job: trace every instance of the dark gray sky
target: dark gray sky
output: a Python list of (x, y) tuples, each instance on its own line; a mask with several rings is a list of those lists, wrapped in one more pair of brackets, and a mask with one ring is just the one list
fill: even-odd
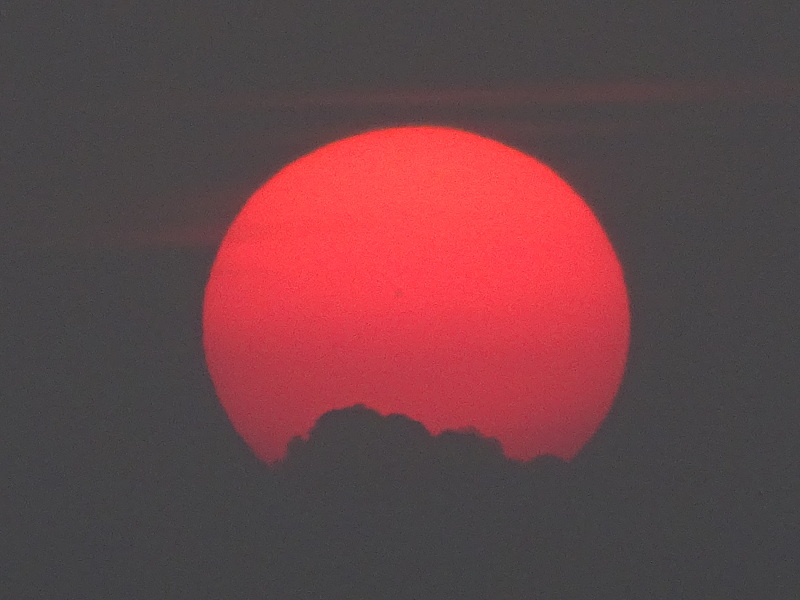
[[(197, 583), (213, 572), (204, 561), (224, 557), (232, 573), (246, 570), (260, 531), (278, 531), (282, 521), (264, 509), (263, 472), (231, 429), (215, 398), (203, 361), (200, 326), (202, 295), (216, 240), (251, 192), (284, 164), (328, 141), (372, 127), (417, 122), (455, 125), (502, 140), (546, 161), (579, 191), (596, 212), (619, 253), (631, 294), (633, 334), (628, 372), (613, 412), (578, 461), (595, 480), (588, 488), (598, 505), (620, 506), (596, 527), (609, 533), (607, 559), (633, 557), (644, 598), (651, 580), (685, 581), (695, 591), (674, 597), (704, 597), (721, 588), (734, 597), (780, 597), (798, 515), (797, 311), (800, 165), (800, 25), (796, 3), (675, 4), (671, 3), (457, 3), (458, 9), (431, 2), (264, 3), (224, 2), (12, 4), (0, 8), (0, 145), (0, 247), (4, 251), (2, 320), (3, 439), (13, 527), (0, 554), (21, 590), (48, 589), (51, 597), (100, 597), (112, 578), (120, 591), (151, 597), (189, 572)], [(756, 582), (769, 572), (774, 596)]]
[(606, 128), (616, 119), (619, 127), (643, 126), (654, 113), (719, 104), (720, 99), (739, 105), (753, 95), (768, 103), (793, 103), (797, 100), (800, 57), (796, 33), (800, 25), (797, 8), (737, 2), (724, 10), (692, 4), (620, 3), (538, 5), (525, 2), (447, 5), (408, 2), (290, 3), (281, 7), (264, 2), (120, 3), (105, 7), (93, 3), (13, 4), (3, 10), (2, 96), (6, 178), (4, 240), (22, 243), (77, 239), (127, 228), (150, 230), (158, 225), (178, 228), (219, 229), (250, 190), (288, 158), (356, 129), (410, 121), (448, 122), (524, 142), (521, 129), (538, 139)]

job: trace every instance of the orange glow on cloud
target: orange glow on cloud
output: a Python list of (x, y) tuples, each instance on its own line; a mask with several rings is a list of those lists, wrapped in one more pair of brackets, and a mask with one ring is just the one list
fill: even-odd
[(629, 308), (623, 274), (610, 242), (588, 206), (550, 169), (529, 156), (491, 140), (457, 130), (435, 127), (406, 127), (374, 131), (329, 144), (285, 167), (251, 197), (223, 239), (207, 285), (204, 309), (204, 342), (209, 370), (219, 396), (235, 428), (259, 457), (272, 462), (282, 457), (290, 437), (306, 434), (318, 416), (331, 409), (363, 403), (383, 413), (403, 413), (425, 424), (432, 432), (470, 426), (501, 441), (508, 457), (526, 459), (546, 452), (570, 459), (593, 434), (609, 410), (623, 375), (629, 341)]

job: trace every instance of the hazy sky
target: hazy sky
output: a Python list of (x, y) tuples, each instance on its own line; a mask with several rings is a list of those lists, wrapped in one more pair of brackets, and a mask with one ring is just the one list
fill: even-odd
[[(0, 116), (3, 146), (0, 245), (4, 250), (2, 295), (3, 469), (12, 490), (2, 500), (13, 516), (0, 555), (10, 588), (35, 596), (108, 597), (108, 588), (148, 598), (185, 585), (199, 593), (252, 577), (257, 590), (263, 561), (277, 565), (270, 539), (291, 543), (292, 507), (279, 503), (270, 478), (236, 435), (215, 398), (203, 358), (200, 323), (203, 292), (220, 233), (252, 191), (284, 164), (326, 142), (378, 125), (424, 122), (461, 126), (518, 147), (548, 163), (586, 199), (602, 223), (620, 257), (631, 297), (631, 354), (620, 394), (604, 426), (575, 462), (584, 477), (581, 497), (596, 510), (577, 520), (604, 549), (596, 567), (623, 579), (605, 582), (612, 598), (625, 597), (625, 577), (645, 596), (706, 597), (722, 589), (730, 597), (793, 597), (785, 584), (793, 566), (798, 503), (797, 380), (798, 198), (800, 157), (798, 7), (739, 2), (725, 7), (655, 3), (531, 7), (531, 3), (469, 4), (349, 2), (341, 8), (293, 2), (175, 3), (49, 3), (44, 8), (22, 2), (0, 8)], [(225, 563), (224, 577), (214, 581), (216, 560)]]

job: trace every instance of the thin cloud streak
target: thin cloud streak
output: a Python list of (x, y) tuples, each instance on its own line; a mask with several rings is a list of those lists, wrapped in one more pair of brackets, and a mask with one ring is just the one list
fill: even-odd
[[(133, 96), (109, 109), (116, 114), (157, 115), (170, 119), (192, 113), (195, 123), (214, 123), (222, 117), (239, 125), (213, 138), (217, 154), (241, 157), (264, 155), (264, 178), (288, 161), (324, 143), (370, 128), (408, 123), (423, 122), (466, 128), (514, 145), (531, 140), (550, 145), (584, 147), (588, 141), (671, 130), (670, 121), (697, 118), (696, 111), (710, 109), (709, 118), (719, 118), (720, 107), (776, 106), (781, 114), (791, 115), (800, 98), (800, 78), (742, 78), (687, 81), (635, 81), (611, 83), (557, 83), (524, 88), (412, 90), (334, 91), (297, 94), (257, 94), (235, 93), (225, 96), (204, 96), (173, 89)], [(160, 206), (177, 207), (166, 223), (154, 215), (125, 223), (124, 213), (110, 213), (105, 228), (59, 236), (45, 235), (19, 227), (7, 241), (16, 240), (12, 245), (37, 248), (65, 245), (94, 249), (216, 248), (234, 215), (252, 190), (254, 172), (240, 178), (241, 182), (208, 181), (201, 198), (165, 190), (168, 200), (146, 202), (155, 210)]]

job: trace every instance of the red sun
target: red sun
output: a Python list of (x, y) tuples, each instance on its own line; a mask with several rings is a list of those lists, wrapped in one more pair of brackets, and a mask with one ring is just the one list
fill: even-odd
[(286, 166), (251, 197), (229, 229), (217, 254), (205, 292), (203, 327), (208, 368), (219, 397), (236, 430), (260, 458), (270, 462), (281, 458), (291, 437), (307, 434), (319, 415), (360, 402), (384, 414), (401, 413), (423, 423), (431, 432), (470, 427), (499, 440), (510, 458), (528, 459), (544, 453), (571, 459), (592, 436), (608, 412), (623, 376), (629, 341), (629, 306), (622, 270), (610, 242), (587, 204), (554, 172), (534, 158), (492, 140), (463, 131), (438, 127), (402, 127), (373, 131), (326, 145)]

